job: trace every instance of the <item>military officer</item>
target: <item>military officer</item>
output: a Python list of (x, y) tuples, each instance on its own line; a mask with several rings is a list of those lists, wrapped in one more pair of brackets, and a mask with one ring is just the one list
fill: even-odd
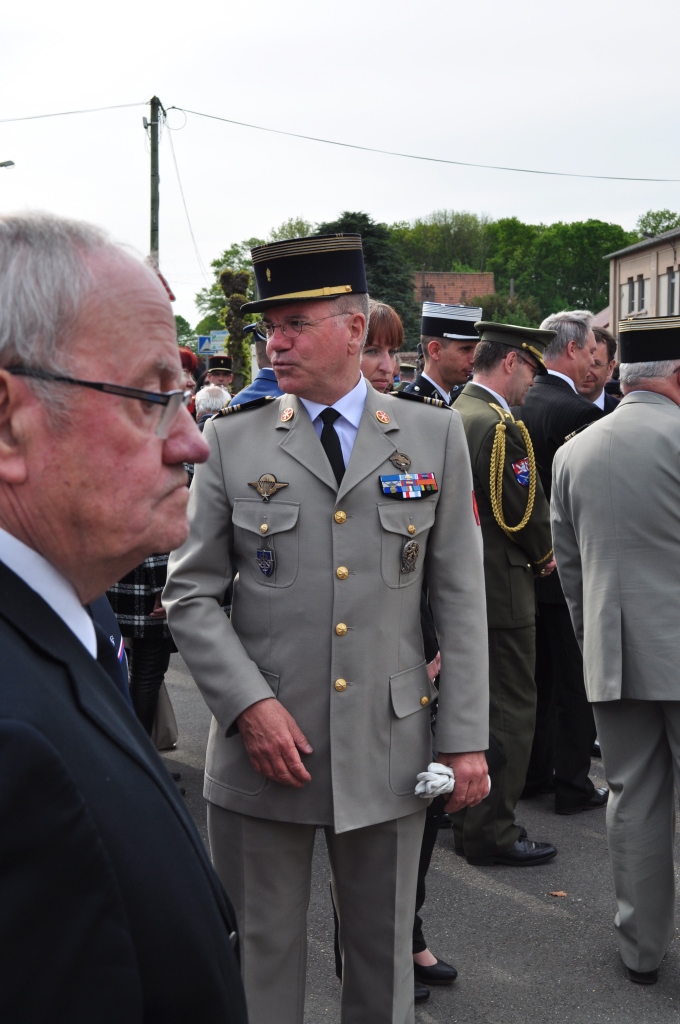
[(460, 392), (461, 387), (471, 376), (475, 349), (479, 339), (474, 326), (482, 314), (482, 308), (431, 302), (423, 302), (421, 325), (421, 346), (424, 362), (424, 370), (403, 390), (425, 397), (444, 401), (446, 405), (451, 405)]
[(506, 755), (507, 766), (493, 777), (490, 795), (476, 807), (464, 809), (453, 816), (455, 850), (473, 864), (537, 865), (553, 858), (557, 852), (552, 843), (531, 841), (515, 822), (515, 808), (524, 784), (534, 731), (536, 699), (534, 676), (535, 648), (535, 616), (534, 575), (546, 575), (554, 568), (548, 506), (537, 472), (531, 441), (526, 428), (510, 414), (510, 405), (521, 405), (536, 373), (546, 373), (542, 354), (555, 332), (492, 323), (478, 322), (481, 341), (475, 353), (473, 382), (466, 384), (456, 404), (467, 437), (483, 539), (490, 674), (490, 728)]
[(233, 363), (231, 357), (226, 355), (210, 355), (208, 361), (208, 369), (203, 382), (203, 386), (210, 384), (216, 384), (222, 387), (228, 391), (234, 376), (232, 367)]
[[(284, 396), (230, 408), (205, 427), (211, 455), (191, 488), (189, 540), (172, 555), (165, 599), (173, 635), (213, 714), (207, 753), (205, 790), (213, 861), (237, 907), (250, 1024), (302, 1024), (304, 1005), (307, 910), (315, 830), (325, 828), (343, 961), (342, 1024), (407, 1024), (413, 1020), (413, 966), (411, 947), (416, 877), (425, 809), (414, 793), (416, 776), (431, 761), (430, 705), (436, 693), (428, 678), (419, 619), (422, 582), (427, 578), (442, 651), (437, 751), (457, 776), (450, 809), (478, 803), (487, 793), (488, 677), (481, 535), (473, 513), (471, 472), (460, 417), (445, 409), (430, 411), (369, 388), (358, 367), (369, 312), (361, 238), (350, 234), (275, 242), (252, 250), (259, 299), (243, 309), (264, 313), (261, 329)], [(222, 593), (236, 575), (231, 621), (219, 610)]]

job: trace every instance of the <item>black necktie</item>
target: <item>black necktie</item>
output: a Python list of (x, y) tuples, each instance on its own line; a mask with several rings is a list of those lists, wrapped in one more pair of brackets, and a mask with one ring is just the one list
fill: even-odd
[(119, 661), (117, 647), (111, 643), (111, 637), (106, 632), (99, 621), (93, 617), (93, 621), (97, 642), (97, 660), (100, 665), (107, 673), (116, 687), (130, 706), (131, 704), (127, 675), (127, 663), (124, 658)]
[(342, 482), (345, 471), (345, 466), (340, 441), (334, 426), (335, 421), (342, 415), (334, 409), (330, 407), (324, 410), (320, 415), (323, 425), (320, 439), (336, 478), (338, 485)]

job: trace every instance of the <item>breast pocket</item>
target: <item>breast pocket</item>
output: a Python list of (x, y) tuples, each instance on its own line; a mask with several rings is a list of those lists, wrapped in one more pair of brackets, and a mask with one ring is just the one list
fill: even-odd
[(263, 586), (283, 588), (293, 585), (298, 573), (298, 529), (299, 503), (277, 501), (268, 502), (246, 499), (235, 499), (232, 516), (234, 528), (235, 549), (240, 553), (239, 570), (242, 575), (247, 564), (256, 582)]
[(427, 537), (435, 517), (435, 505), (428, 499), (411, 499), (379, 504), (378, 511), (381, 527), (381, 571), (384, 582), (391, 588), (399, 588), (419, 583), (422, 579)]

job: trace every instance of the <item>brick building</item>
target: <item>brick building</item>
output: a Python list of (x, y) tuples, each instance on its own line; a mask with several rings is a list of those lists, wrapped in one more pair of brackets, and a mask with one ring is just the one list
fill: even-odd
[(493, 273), (466, 273), (419, 271), (414, 273), (415, 298), (418, 303), (429, 301), (452, 304), (472, 304), (473, 297), (494, 294), (495, 290)]

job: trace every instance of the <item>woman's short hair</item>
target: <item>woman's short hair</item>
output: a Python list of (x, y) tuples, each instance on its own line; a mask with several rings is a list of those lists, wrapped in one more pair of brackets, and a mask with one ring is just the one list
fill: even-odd
[(182, 367), (186, 372), (191, 374), (195, 373), (198, 363), (198, 357), (188, 348), (180, 345), (179, 350)]
[(401, 347), (404, 341), (404, 328), (400, 317), (394, 308), (385, 303), (370, 299), (370, 313), (368, 331), (365, 346), (369, 347), (378, 341), (390, 348), (397, 349)]

